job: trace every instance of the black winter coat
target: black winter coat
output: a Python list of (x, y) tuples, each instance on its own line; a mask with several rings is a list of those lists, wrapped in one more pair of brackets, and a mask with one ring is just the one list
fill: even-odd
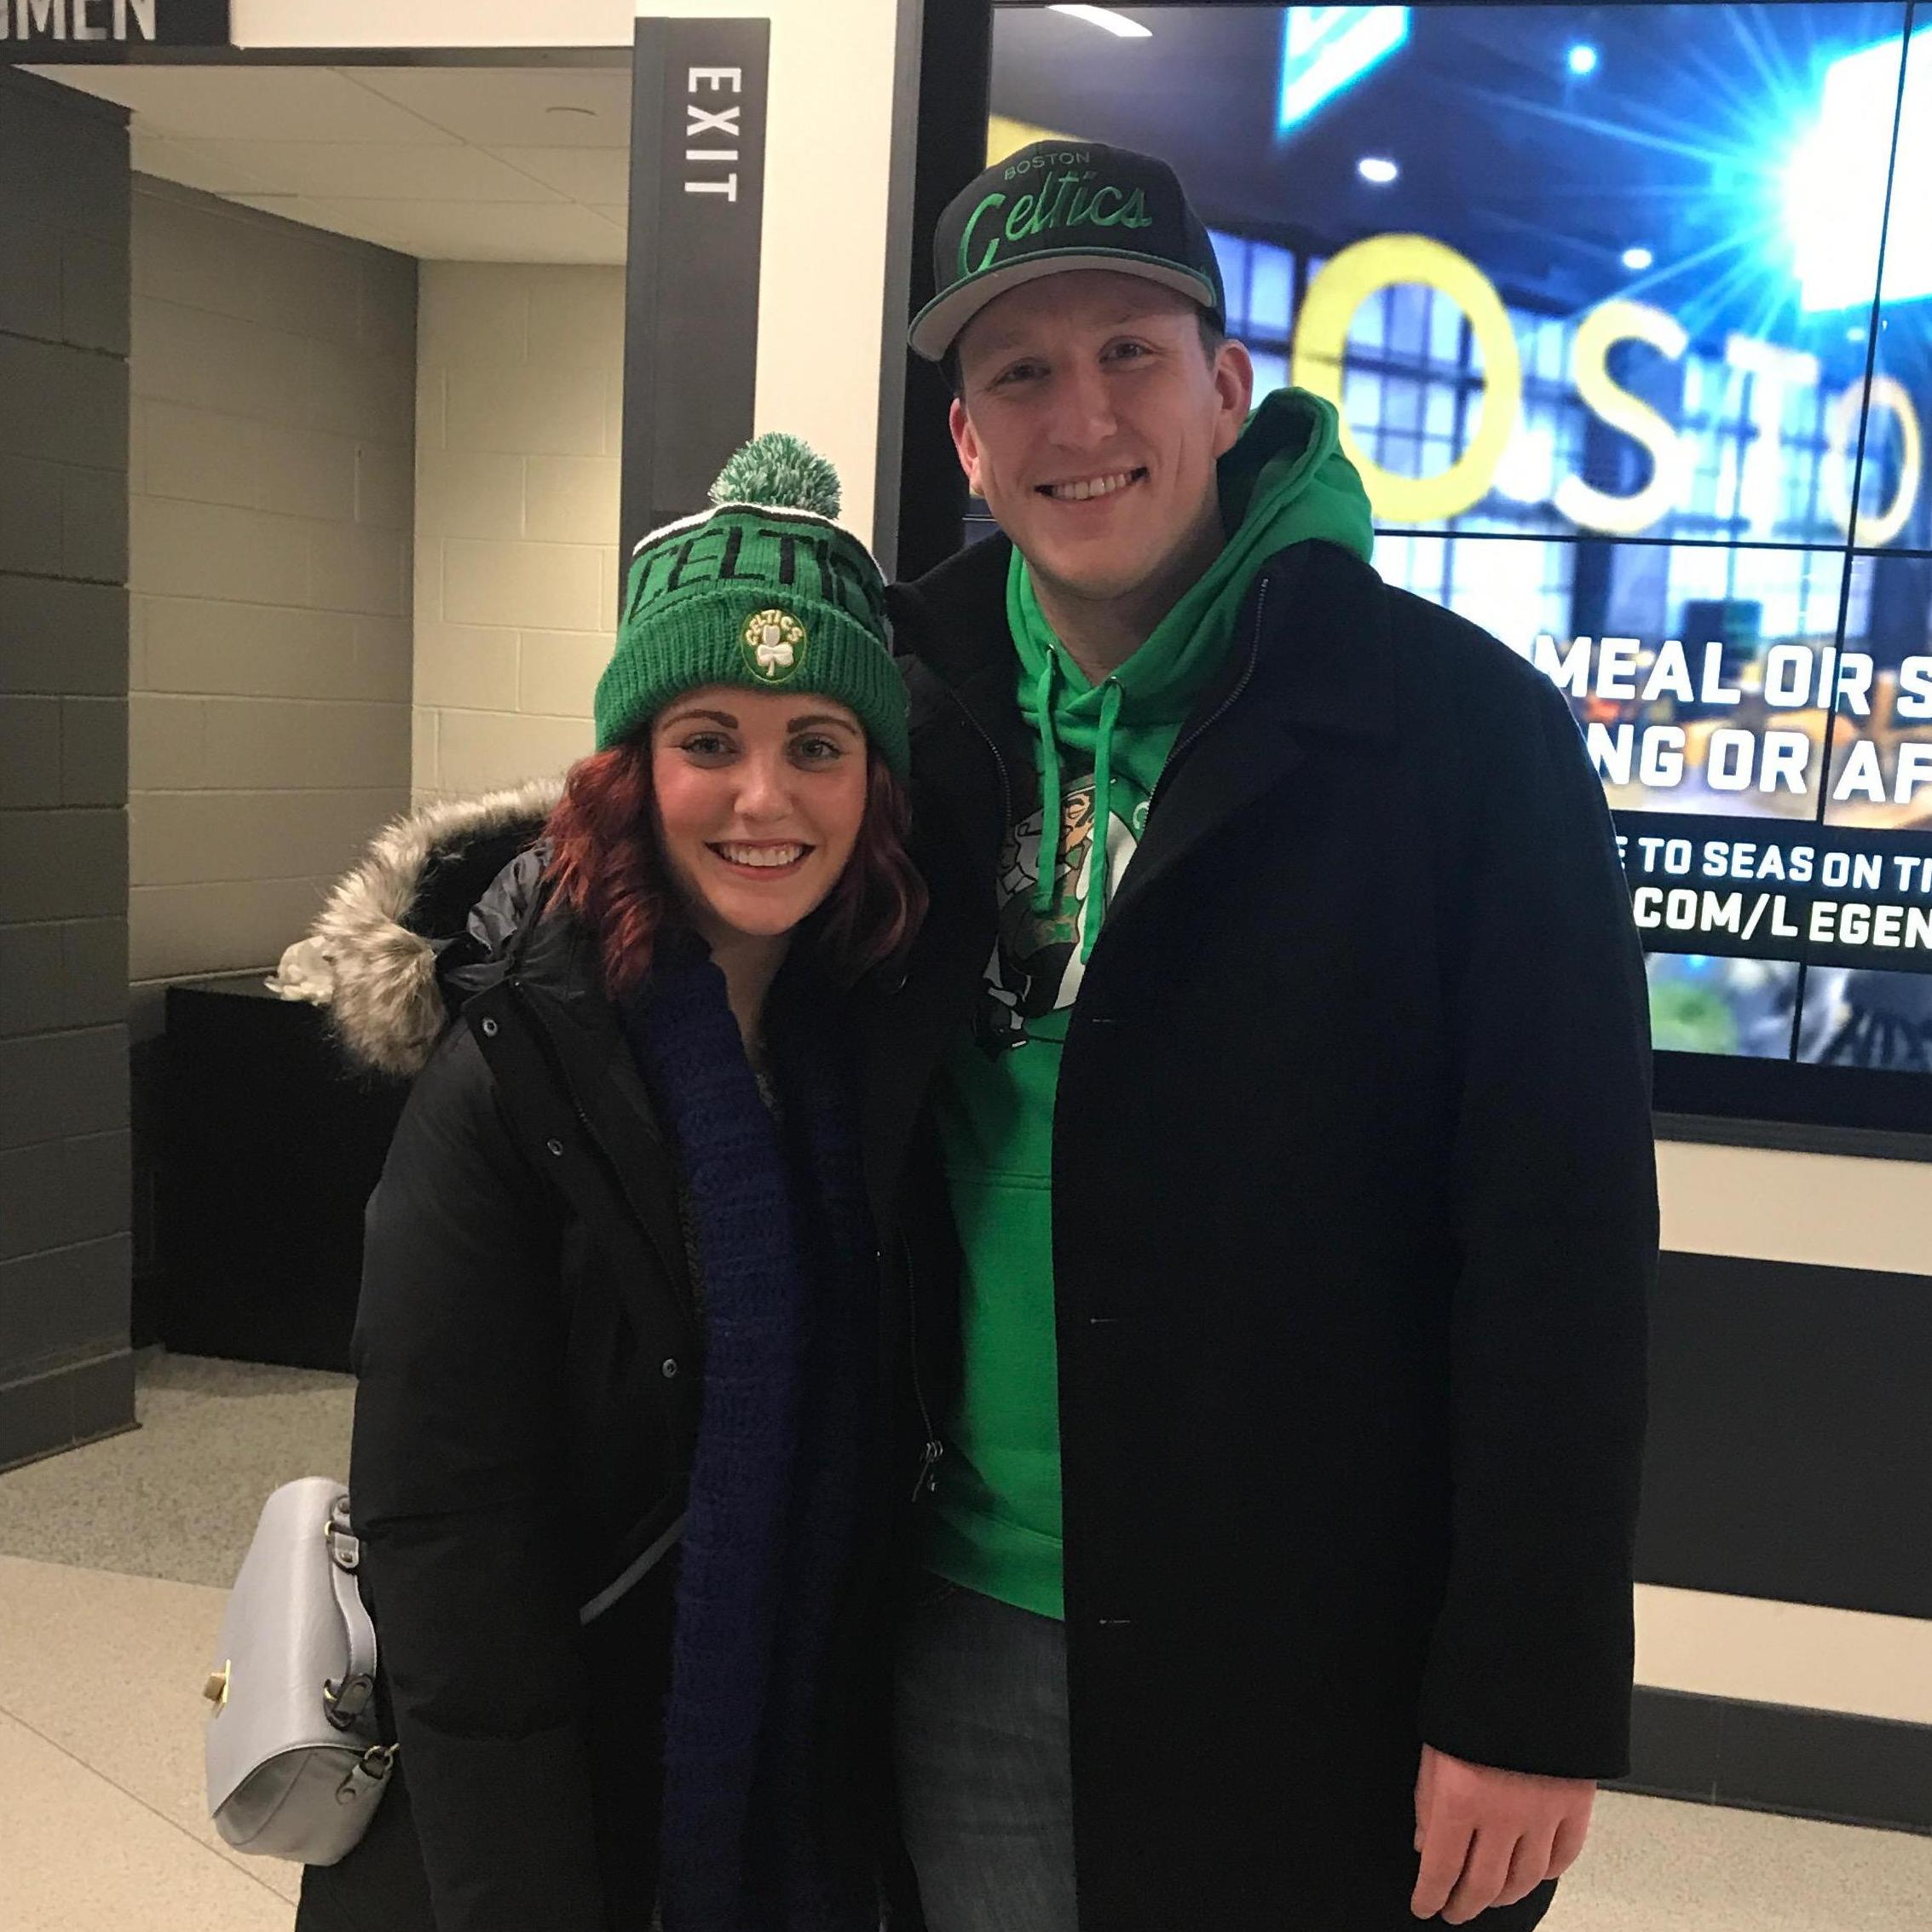
[[(502, 874), (435, 963), (442, 998), (454, 1018), (414, 1082), (366, 1216), (362, 1288), (352, 1352), (358, 1384), (350, 1485), (365, 1593), (379, 1634), (384, 1733), (401, 1742), (396, 1779), (362, 1843), (337, 1867), (308, 1871), (297, 1932), (639, 1932), (651, 1924), (676, 1549), (603, 1614), (583, 1623), (585, 1607), (663, 1543), (681, 1517), (703, 1370), (670, 1148), (580, 929), (565, 919), (539, 918), (541, 852), (528, 851)], [(859, 1664), (879, 1650), (857, 1606), (870, 1597), (856, 1578), (839, 1664), (852, 1673), (827, 1739), (822, 1795), (854, 1857), (870, 1856), (879, 1717)]]
[[(1645, 1404), (1646, 1306), (1657, 1240), (1645, 976), (1604, 801), (1566, 705), (1548, 681), (1482, 631), (1399, 591), (1339, 548), (1310, 542), (1272, 558), (1249, 590), (1231, 662), (1181, 734), (1073, 1006), (1058, 1092), (1053, 1179), (1077, 1871), (1081, 1932), (1411, 1932), (1413, 1785), (1422, 1744), (1494, 1767), (1601, 1779), (1625, 1772), (1632, 1664), (1632, 1555)], [(1037, 803), (1033, 749), (1018, 716), (1003, 598), (1009, 546), (982, 544), (894, 597), (914, 702), (915, 848), (934, 900), (903, 989), (882, 1013), (874, 1054), (893, 1073), (870, 1123), (877, 1149), (914, 1141), (926, 1083), (954, 1029), (966, 1024), (995, 940), (995, 873), (1004, 833)], [(930, 1168), (904, 1193), (920, 1360), (919, 1406), (942, 1426), (958, 1367), (954, 1256)], [(1515, 1932), (1547, 1910), (1548, 1886), (1477, 1923)], [(907, 1458), (926, 1424), (907, 1416)]]

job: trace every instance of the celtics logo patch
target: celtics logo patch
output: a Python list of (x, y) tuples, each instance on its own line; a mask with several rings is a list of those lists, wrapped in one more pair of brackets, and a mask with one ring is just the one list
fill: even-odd
[(787, 611), (775, 607), (754, 613), (745, 623), (741, 641), (748, 664), (754, 675), (763, 682), (776, 683), (788, 681), (803, 666), (809, 637), (805, 627)]

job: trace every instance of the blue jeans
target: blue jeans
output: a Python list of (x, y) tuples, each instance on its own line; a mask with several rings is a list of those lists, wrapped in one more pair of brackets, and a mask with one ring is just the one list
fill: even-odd
[(1076, 1932), (1064, 1626), (937, 1579), (927, 1579), (904, 1622), (897, 1659), (895, 1748), (905, 1843), (917, 1876), (929, 1932)]

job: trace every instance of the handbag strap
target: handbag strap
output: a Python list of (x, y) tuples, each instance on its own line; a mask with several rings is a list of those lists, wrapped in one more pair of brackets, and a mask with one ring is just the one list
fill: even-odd
[(337, 1495), (324, 1534), (330, 1558), (330, 1573), (337, 1606), (345, 1629), (349, 1658), (343, 1678), (324, 1683), (323, 1693), (330, 1722), (340, 1730), (359, 1727), (374, 1695), (378, 1654), (375, 1629), (360, 1597), (356, 1578), (360, 1563), (360, 1543), (350, 1526), (349, 1495), (344, 1491)]
[(587, 1627), (618, 1603), (646, 1575), (658, 1565), (683, 1537), (686, 1524), (686, 1514), (681, 1507), (674, 1520), (643, 1549), (612, 1582), (579, 1609), (579, 1625)]

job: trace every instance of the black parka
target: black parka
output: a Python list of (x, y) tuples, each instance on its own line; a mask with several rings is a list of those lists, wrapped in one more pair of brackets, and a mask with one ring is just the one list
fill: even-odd
[[(1657, 1240), (1645, 977), (1604, 800), (1566, 704), (1546, 679), (1479, 629), (1398, 590), (1339, 548), (1308, 542), (1276, 556), (1249, 587), (1231, 660), (1181, 734), (1072, 1007), (1055, 1108), (1053, 1191), (1076, 1833), (1081, 1932), (1404, 1932), (1416, 1870), (1411, 1793), (1422, 1742), (1472, 1762), (1601, 1779), (1625, 1772), (1632, 1664), (1632, 1553), (1644, 1414), (1646, 1306)], [(893, 617), (914, 698), (915, 850), (934, 900), (903, 989), (882, 1012), (874, 1054), (893, 1074), (871, 1121), (875, 1146), (924, 1148), (903, 1191), (920, 1374), (903, 1454), (943, 1423), (957, 1376), (956, 1263), (920, 1110), (932, 1070), (971, 1008), (993, 949), (1001, 840), (1038, 799), (1003, 607), (1009, 546), (995, 539), (894, 594)], [(1541, 1919), (1548, 1887), (1478, 1923), (1513, 1932)]]
[[(402, 1745), (395, 1779), (362, 1844), (337, 1867), (308, 1871), (297, 1932), (641, 1932), (651, 1924), (676, 1552), (704, 1367), (669, 1144), (579, 926), (543, 913), (540, 846), (505, 869), (435, 960), (435, 983), (418, 988), (450, 1017), (411, 1092), (366, 1215), (363, 1276), (352, 1354), (358, 1381), (350, 1481), (364, 1590), (378, 1631), (384, 1733)], [(868, 1574), (854, 1577), (835, 1667), (845, 1672), (827, 1733), (820, 1796), (849, 1856), (870, 1859), (878, 1827), (879, 1643), (866, 1619), (888, 1540), (876, 1517), (868, 1534)], [(378, 963), (409, 952), (411, 936), (382, 926), (359, 942)], [(585, 1614), (638, 1564), (647, 1573), (600, 1614)], [(360, 1010), (386, 1012), (408, 1001), (363, 996)], [(823, 1015), (828, 1027), (856, 1024), (841, 1001)]]

